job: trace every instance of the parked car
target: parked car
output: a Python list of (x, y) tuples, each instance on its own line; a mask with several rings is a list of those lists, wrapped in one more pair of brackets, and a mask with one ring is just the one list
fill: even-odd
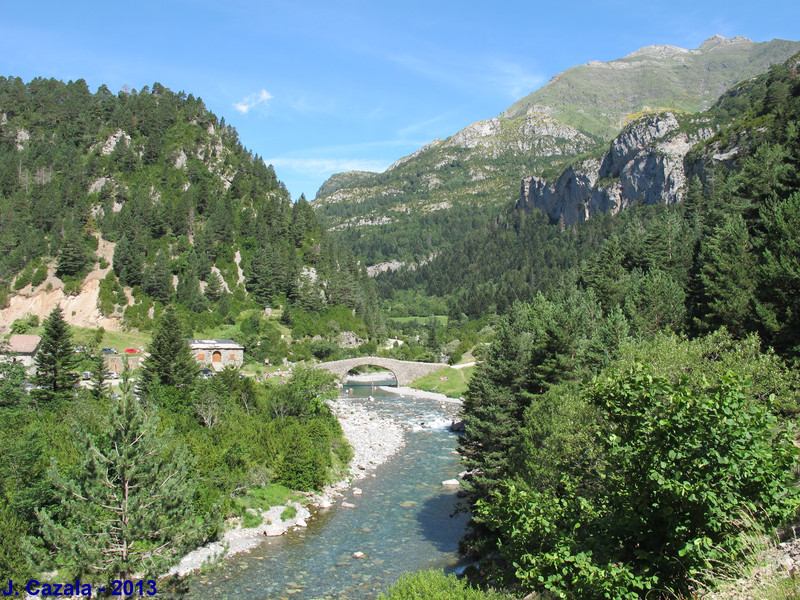
[(105, 355), (118, 354), (118, 351), (114, 348), (107, 347), (102, 349), (102, 353)]
[(116, 379), (119, 377), (118, 373), (117, 373), (113, 371), (109, 371), (109, 372), (104, 373), (104, 379)]
[(91, 371), (84, 371), (82, 374), (82, 379), (85, 380), (91, 380), (92, 376), (93, 375)]

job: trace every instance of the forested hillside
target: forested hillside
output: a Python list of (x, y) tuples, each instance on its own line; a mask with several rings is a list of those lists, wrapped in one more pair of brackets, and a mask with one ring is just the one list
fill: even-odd
[[(670, 206), (634, 206), (616, 215), (598, 216), (565, 229), (539, 212), (510, 209), (487, 229), (416, 272), (385, 277), (384, 286), (420, 285), (452, 298), (451, 311), (477, 314), (496, 309), (506, 312), (484, 362), (471, 379), (464, 406), (466, 433), (460, 444), (466, 458), (468, 499), (474, 519), (463, 549), (478, 561), (473, 577), (525, 593), (536, 592), (570, 599), (696, 597), (705, 590), (749, 574), (748, 566), (765, 559), (757, 551), (791, 533), (798, 509), (796, 422), (800, 406), (799, 358), (800, 224), (800, 82), (797, 56), (725, 94), (706, 116), (717, 134), (693, 149), (688, 160), (710, 166), (712, 154), (730, 157), (692, 182), (682, 203)], [(753, 592), (757, 598), (797, 597), (766, 590), (782, 584), (776, 580)]]
[[(242, 146), (235, 130), (207, 110), (200, 98), (171, 91), (160, 85), (113, 94), (104, 86), (92, 94), (82, 80), (67, 83), (45, 78), (26, 83), (17, 78), (0, 78), (0, 296), (4, 307), (13, 293), (63, 286), (65, 294), (79, 294), (88, 271), (114, 264), (100, 284), (99, 309), (104, 315), (124, 315), (125, 325), (148, 329), (164, 305), (174, 302), (195, 330), (206, 328), (248, 306), (283, 305), (302, 311), (318, 311), (341, 304), (356, 312), (372, 335), (381, 329), (368, 279), (354, 261), (324, 234), (304, 197), (293, 203), (271, 166)], [(112, 261), (96, 254), (99, 243), (114, 243)]]

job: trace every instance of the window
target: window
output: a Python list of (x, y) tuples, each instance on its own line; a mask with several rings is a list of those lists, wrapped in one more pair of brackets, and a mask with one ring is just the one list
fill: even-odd
[(236, 360), (234, 352), (229, 355), (229, 359), (232, 361)]
[(202, 361), (205, 360), (205, 356), (204, 353), (198, 353), (197, 357), (197, 361), (198, 360)]

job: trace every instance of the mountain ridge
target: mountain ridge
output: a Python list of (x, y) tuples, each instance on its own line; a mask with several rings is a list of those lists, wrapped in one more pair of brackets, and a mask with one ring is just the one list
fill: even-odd
[[(716, 35), (707, 39), (699, 48), (687, 50), (669, 46), (647, 46), (610, 62), (595, 61), (569, 69), (554, 76), (545, 86), (512, 104), (498, 116), (476, 122), (443, 140), (436, 140), (397, 161), (383, 173), (337, 173), (322, 185), (312, 204), (326, 228), (335, 229), (345, 245), (368, 266), (395, 261), (411, 265), (452, 242), (469, 223), (487, 218), (494, 208), (516, 202), (522, 180), (533, 176), (545, 179), (556, 178), (580, 155), (602, 155), (610, 142), (623, 127), (644, 114), (668, 110), (693, 113), (709, 107), (727, 88), (764, 72), (770, 64), (781, 63), (800, 49), (800, 42), (781, 40), (757, 43), (742, 37), (726, 38)], [(444, 214), (433, 218), (432, 212), (452, 212), (450, 227), (444, 224)], [(427, 238), (408, 234), (407, 230), (434, 231)], [(388, 236), (396, 239), (390, 246), (379, 239)]]

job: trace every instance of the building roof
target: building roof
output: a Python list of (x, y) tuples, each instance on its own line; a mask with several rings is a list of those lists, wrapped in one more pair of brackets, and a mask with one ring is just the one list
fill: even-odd
[(238, 350), (244, 350), (244, 347), (230, 339), (190, 339), (189, 342), (190, 348), (195, 349), (202, 349), (211, 350), (215, 349)]
[(41, 336), (30, 334), (12, 334), (8, 341), (9, 351), (21, 354), (34, 354), (41, 340)]

